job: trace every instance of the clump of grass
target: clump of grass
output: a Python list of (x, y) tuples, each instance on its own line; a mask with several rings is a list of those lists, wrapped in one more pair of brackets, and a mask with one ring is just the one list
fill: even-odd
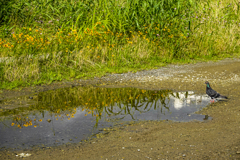
[(109, 72), (125, 72), (131, 70), (139, 70), (143, 68), (151, 68), (161, 66), (168, 63), (181, 62), (190, 62), (197, 59), (212, 59), (231, 56), (238, 53), (239, 49), (239, 28), (240, 24), (239, 13), (239, 3), (234, 1), (230, 3), (227, 1), (218, 2), (212, 1), (207, 2), (174, 0), (163, 1), (137, 0), (131, 1), (125, 0), (95, 1), (83, 0), (79, 1), (75, 0), (69, 1), (52, 1), (22, 0), (20, 4), (15, 0), (4, 3), (4, 10), (2, 12), (6, 18), (0, 17), (0, 49), (1, 77), (2, 83), (1, 88), (5, 88), (50, 82), (58, 80), (87, 77), (101, 76)]

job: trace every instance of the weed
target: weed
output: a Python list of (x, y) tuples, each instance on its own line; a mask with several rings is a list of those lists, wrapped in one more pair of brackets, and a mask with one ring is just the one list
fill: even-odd
[(76, 0), (68, 1), (52, 1), (22, 0), (19, 2), (13, 0), (8, 3), (1, 4), (4, 9), (1, 13), (5, 16), (0, 18), (0, 62), (2, 67), (1, 72), (3, 83), (0, 88), (10, 88), (35, 84), (46, 83), (50, 83), (54, 81), (68, 80), (76, 78), (101, 76), (109, 72), (117, 73), (132, 70), (140, 70), (143, 68), (151, 68), (169, 63), (184, 62), (188, 63), (195, 60), (209, 60), (218, 58), (229, 57), (239, 54), (239, 29), (240, 25), (239, 14), (239, 3), (233, 0), (220, 2), (212, 1), (194, 1), (172, 0), (164, 1), (138, 0), (130, 1), (126, 0), (116, 1), (117, 0), (103, 1)]

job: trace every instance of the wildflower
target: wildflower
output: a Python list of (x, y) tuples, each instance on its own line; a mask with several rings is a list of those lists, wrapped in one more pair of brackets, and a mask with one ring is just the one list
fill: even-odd
[(15, 124), (13, 123), (10, 125), (13, 126)]
[(34, 128), (38, 127), (36, 126), (38, 125), (34, 125)]
[(29, 28), (29, 32), (30, 31), (33, 29)]
[(42, 122), (42, 119), (39, 119), (39, 122)]

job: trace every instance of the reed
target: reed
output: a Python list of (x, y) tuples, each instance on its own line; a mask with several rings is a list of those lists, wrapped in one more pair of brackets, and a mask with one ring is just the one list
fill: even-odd
[(97, 0), (93, 1), (87, 0), (9, 0), (0, 3), (0, 7), (3, 8), (0, 12), (0, 75), (1, 84), (0, 88), (5, 88), (9, 89), (21, 86), (25, 86), (79, 78), (101, 76), (107, 73), (119, 73), (159, 67), (169, 63), (189, 63), (201, 60), (208, 60), (219, 59), (227, 57), (239, 56), (239, 29), (240, 25), (239, 10), (239, 2), (232, 0), (215, 1), (169, 0), (154, 1), (150, 0)]

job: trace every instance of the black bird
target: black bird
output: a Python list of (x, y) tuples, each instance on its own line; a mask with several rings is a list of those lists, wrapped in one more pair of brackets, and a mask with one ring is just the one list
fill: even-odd
[(228, 99), (228, 97), (221, 95), (211, 88), (209, 82), (207, 81), (205, 82), (206, 86), (206, 94), (211, 97), (211, 102), (213, 100), (214, 103), (214, 98), (217, 99), (217, 98), (221, 98)]

